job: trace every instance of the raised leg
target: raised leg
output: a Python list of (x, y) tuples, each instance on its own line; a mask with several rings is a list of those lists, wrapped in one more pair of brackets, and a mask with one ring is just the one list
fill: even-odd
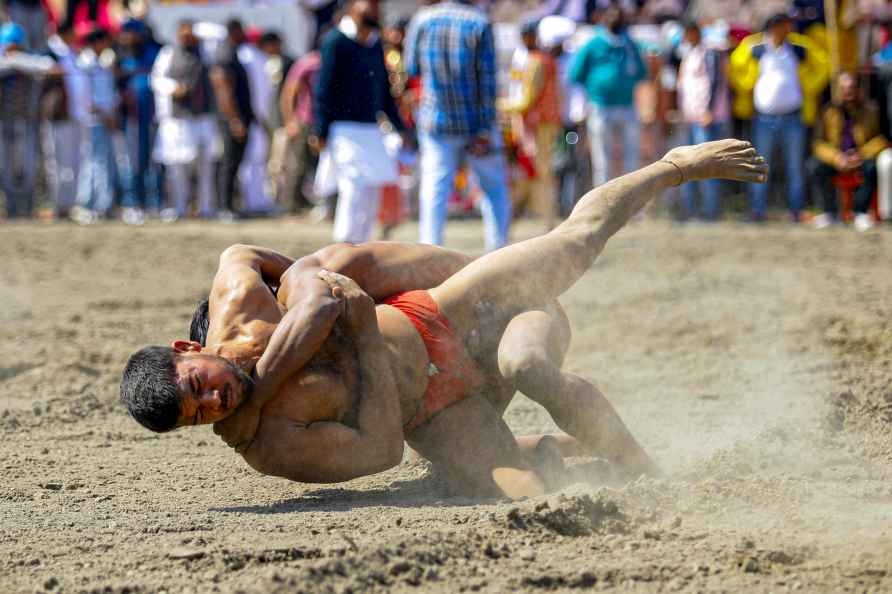
[(726, 140), (674, 149), (661, 161), (610, 182), (590, 192), (580, 200), (567, 220), (548, 234), (515, 244), (487, 255), (473, 262), (430, 293), (460, 336), (467, 336), (479, 323), (478, 314), (491, 306), (503, 313), (518, 312), (539, 307), (555, 299), (573, 285), (591, 266), (610, 238), (641, 208), (668, 187), (687, 181), (722, 178), (753, 182), (765, 181), (767, 167), (748, 142)]

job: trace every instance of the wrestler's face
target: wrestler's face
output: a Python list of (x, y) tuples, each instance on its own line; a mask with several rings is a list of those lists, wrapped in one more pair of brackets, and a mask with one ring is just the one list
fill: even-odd
[(182, 426), (213, 423), (227, 417), (243, 402), (249, 397), (253, 386), (253, 381), (250, 376), (225, 358), (215, 355), (203, 353), (199, 344), (185, 341), (175, 341), (172, 346), (177, 353), (175, 361), (175, 376), (180, 395), (180, 418), (177, 425)]

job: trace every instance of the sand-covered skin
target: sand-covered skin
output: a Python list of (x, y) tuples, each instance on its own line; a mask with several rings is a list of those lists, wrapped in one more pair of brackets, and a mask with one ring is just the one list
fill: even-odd
[[(585, 589), (728, 591), (892, 591), (892, 236), (886, 230), (859, 236), (844, 228), (824, 232), (768, 226), (674, 227), (659, 223), (636, 224), (615, 237), (594, 269), (563, 299), (575, 331), (566, 367), (596, 382), (669, 476), (608, 487), (609, 471), (583, 460), (591, 481), (538, 500), (518, 503), (447, 498), (421, 462), (409, 462), (379, 475), (335, 486), (305, 485), (259, 476), (204, 427), (157, 436), (139, 428), (117, 404), (117, 384), (126, 358), (136, 347), (185, 337), (193, 305), (209, 286), (219, 252), (232, 242), (257, 243), (299, 256), (327, 243), (328, 228), (279, 222), (254, 222), (241, 225), (182, 224), (134, 229), (111, 224), (85, 229), (67, 225), (0, 225), (0, 488), (0, 592), (168, 592), (571, 591)], [(544, 410), (519, 396), (507, 418), (518, 434), (554, 429)], [(452, 247), (480, 250), (480, 225), (465, 222), (449, 226)], [(398, 237), (412, 239), (415, 229), (407, 226)]]

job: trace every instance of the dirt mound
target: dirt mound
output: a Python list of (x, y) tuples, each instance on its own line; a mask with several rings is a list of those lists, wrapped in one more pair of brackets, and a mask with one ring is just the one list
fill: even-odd
[(594, 497), (588, 494), (559, 494), (544, 501), (528, 502), (509, 510), (504, 519), (504, 523), (511, 529), (524, 531), (535, 530), (547, 530), (563, 536), (586, 536), (597, 532), (612, 533), (625, 533), (628, 528), (628, 519), (619, 508), (616, 502), (601, 494)]

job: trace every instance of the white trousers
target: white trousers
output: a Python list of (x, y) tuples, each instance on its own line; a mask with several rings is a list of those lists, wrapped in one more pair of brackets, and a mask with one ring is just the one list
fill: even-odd
[(191, 163), (168, 165), (167, 170), (167, 176), (172, 203), (171, 206), (176, 209), (178, 216), (182, 218), (188, 215), (189, 205), (192, 193), (192, 175), (194, 170), (197, 178), (197, 187), (199, 215), (203, 217), (213, 217), (216, 213), (216, 208), (214, 187), (215, 179), (215, 162), (208, 154), (203, 154)]
[(385, 145), (384, 138), (377, 125), (372, 123), (335, 122), (330, 129), (327, 146), (322, 155), (313, 187), (318, 196), (329, 196), (336, 187), (338, 196), (333, 235), (334, 241), (360, 243), (370, 239), (378, 215), (382, 186), (399, 181), (396, 160)]
[(192, 193), (192, 176), (194, 171), (197, 178), (197, 187), (199, 214), (204, 217), (213, 217), (216, 213), (217, 207), (215, 193), (215, 164), (220, 155), (221, 145), (214, 116), (209, 115), (188, 118), (166, 118), (161, 121), (153, 155), (156, 160), (166, 165), (168, 190), (170, 197), (170, 207), (174, 208), (180, 217), (188, 216)]
[(378, 214), (380, 204), (381, 186), (365, 184), (355, 178), (344, 176), (338, 180), (338, 198), (333, 231), (333, 239), (337, 242), (362, 243), (370, 240)]

